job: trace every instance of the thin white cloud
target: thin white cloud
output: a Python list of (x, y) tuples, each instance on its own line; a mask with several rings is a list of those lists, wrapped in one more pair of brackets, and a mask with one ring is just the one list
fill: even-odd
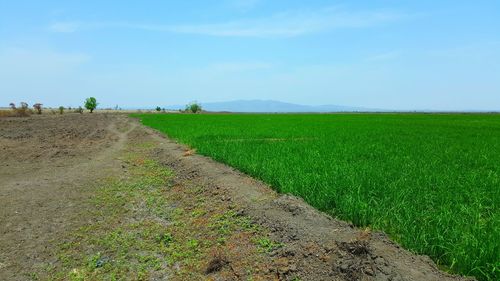
[(343, 11), (336, 8), (325, 8), (313, 11), (287, 12), (279, 13), (268, 17), (253, 19), (243, 19), (220, 23), (194, 24), (169, 25), (159, 24), (149, 24), (126, 22), (100, 22), (92, 23), (58, 22), (52, 24), (49, 29), (53, 32), (74, 32), (80, 29), (86, 30), (90, 29), (113, 28), (125, 28), (138, 29), (152, 31), (224, 37), (291, 37), (345, 28), (361, 28), (373, 26), (399, 20), (409, 16), (401, 13), (388, 11), (371, 11), (353, 12)]

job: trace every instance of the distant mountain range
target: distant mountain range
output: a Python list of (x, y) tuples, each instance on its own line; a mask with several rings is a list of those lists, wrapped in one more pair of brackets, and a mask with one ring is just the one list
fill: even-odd
[[(331, 105), (309, 106), (270, 100), (234, 100), (236, 101), (219, 102), (205, 103), (201, 103), (203, 110), (217, 112), (233, 112), (256, 113), (271, 113), (278, 112), (276, 113), (295, 112), (365, 112), (384, 111), (384, 110), (359, 107), (342, 106), (336, 105)], [(169, 109), (184, 109), (185, 106), (176, 105), (167, 107)]]

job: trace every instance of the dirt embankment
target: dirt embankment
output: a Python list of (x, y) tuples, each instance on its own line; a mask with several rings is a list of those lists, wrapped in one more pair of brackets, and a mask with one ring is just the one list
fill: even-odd
[[(80, 274), (90, 280), (98, 280), (99, 276), (133, 276), (151, 280), (282, 280), (466, 280), (439, 271), (429, 258), (414, 255), (392, 243), (385, 235), (362, 230), (322, 214), (295, 197), (277, 194), (264, 184), (226, 166), (201, 156), (187, 152), (187, 148), (123, 115), (91, 114), (68, 114), (61, 116), (41, 116), (0, 119), (0, 280), (63, 279)], [(152, 175), (156, 175), (164, 168), (174, 173), (165, 185), (151, 190)], [(142, 276), (121, 271), (127, 261), (144, 271)], [(110, 245), (109, 238), (121, 235), (135, 241), (132, 245), (116, 239)], [(99, 252), (97, 260), (85, 258), (85, 254)], [(143, 259), (137, 257), (147, 252), (154, 253), (153, 258)], [(109, 177), (119, 184), (104, 186)], [(137, 183), (134, 179), (140, 174), (145, 179)], [(132, 248), (133, 254), (123, 254), (126, 248)], [(105, 208), (107, 204), (117, 204), (115, 209)], [(153, 246), (160, 240), (162, 251)], [(148, 216), (139, 215), (152, 208)], [(97, 237), (82, 237), (82, 233)], [(158, 168), (150, 163), (161, 163)], [(82, 227), (92, 232), (81, 232)], [(146, 185), (137, 189), (139, 183)]]

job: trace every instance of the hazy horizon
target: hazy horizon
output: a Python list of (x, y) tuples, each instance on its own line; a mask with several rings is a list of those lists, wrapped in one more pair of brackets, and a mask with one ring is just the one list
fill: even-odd
[(80, 106), (88, 96), (97, 97), (101, 107), (144, 108), (184, 104), (194, 100), (204, 103), (244, 100), (273, 100), (302, 105), (335, 105), (393, 110), (464, 111), (500, 111), (500, 19), (497, 15), (500, 10), (500, 2), (440, 1), (329, 1), (321, 0), (307, 1), (233, 0), (211, 1), (156, 1), (129, 3), (114, 1), (87, 1), (83, 2), (21, 0), (0, 3), (0, 107), (8, 106), (10, 102), (40, 102), (48, 106)]

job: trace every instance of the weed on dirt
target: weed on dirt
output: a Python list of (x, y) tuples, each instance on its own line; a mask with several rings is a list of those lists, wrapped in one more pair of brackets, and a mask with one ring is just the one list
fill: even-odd
[(267, 267), (271, 265), (269, 253), (279, 244), (265, 240), (256, 240), (256, 237), (266, 237), (265, 230), (252, 223), (250, 219), (217, 202), (206, 202), (205, 197), (207, 191), (195, 185), (175, 182), (173, 173), (148, 156), (154, 145), (147, 143), (142, 143), (129, 148), (123, 162), (128, 171), (128, 176), (124, 178), (110, 178), (100, 183), (92, 202), (94, 207), (87, 216), (93, 220), (73, 233), (69, 241), (61, 244), (57, 252), (59, 266), (47, 269), (52, 280), (199, 280), (210, 279), (212, 274), (228, 279), (269, 280), (271, 272)]

